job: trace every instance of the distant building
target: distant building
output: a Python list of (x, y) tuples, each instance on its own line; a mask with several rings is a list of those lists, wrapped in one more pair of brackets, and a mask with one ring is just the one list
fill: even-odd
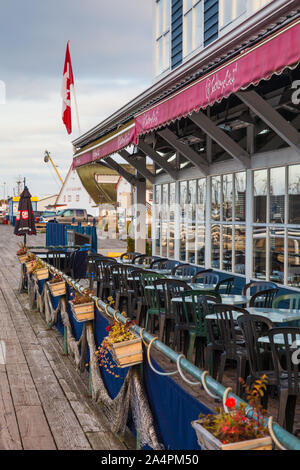
[(76, 171), (73, 171), (71, 166), (69, 171), (64, 181), (64, 183), (54, 203), (55, 209), (74, 208), (82, 208), (87, 210), (88, 214), (94, 216), (98, 216), (99, 212), (98, 207), (92, 198), (87, 192), (82, 183)]
[(37, 209), (38, 211), (53, 210), (58, 196), (57, 194), (55, 195), (49, 195), (41, 197), (39, 199), (37, 203)]

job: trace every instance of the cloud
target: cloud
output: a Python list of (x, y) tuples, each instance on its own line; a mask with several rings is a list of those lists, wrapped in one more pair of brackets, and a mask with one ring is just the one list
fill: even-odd
[(72, 158), (71, 142), (78, 134), (73, 105), (73, 134), (68, 136), (61, 120), (61, 99), (60, 95), (63, 65), (66, 43), (70, 38), (73, 65), (82, 133), (93, 127), (136, 96), (151, 84), (152, 21), (150, 0), (84, 0), (53, 0), (49, 1), (31, 0), (2, 0), (0, 10), (0, 79), (5, 81), (7, 98), (6, 104), (0, 106), (0, 191), (4, 180), (11, 195), (18, 175), (26, 176), (31, 192), (36, 195), (57, 192), (57, 186), (50, 168), (43, 161), (44, 149), (50, 151), (63, 176), (67, 174)]

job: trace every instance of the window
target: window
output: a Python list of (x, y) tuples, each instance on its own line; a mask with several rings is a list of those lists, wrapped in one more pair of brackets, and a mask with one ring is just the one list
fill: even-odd
[(171, 7), (171, 0), (157, 0), (156, 5), (156, 72), (158, 76), (159, 74), (170, 68), (170, 29)]
[(267, 4), (268, 4), (270, 0), (253, 0), (253, 10), (255, 11), (263, 7)]
[(253, 224), (253, 277), (260, 279), (265, 279), (291, 286), (300, 286), (300, 252), (299, 248), (300, 220), (299, 214), (300, 206), (300, 165), (292, 165), (285, 167), (278, 167), (254, 171), (254, 191), (253, 195), (254, 201), (253, 207), (254, 211)]
[(71, 202), (72, 200), (72, 199), (71, 195), (68, 195), (68, 202)]
[(203, 24), (202, 1), (200, 0), (184, 0), (183, 9), (183, 55), (186, 56), (194, 50), (198, 48), (202, 45), (203, 39)]
[(211, 245), (212, 267), (216, 269), (220, 269), (240, 274), (245, 274), (245, 243), (246, 235), (245, 223), (246, 209), (246, 176), (245, 172), (238, 172), (238, 173), (212, 177), (211, 188), (211, 221), (212, 225), (211, 232)]
[(246, 12), (247, 8), (247, 2), (244, 0), (220, 0), (220, 12), (219, 16), (220, 22), (220, 28), (227, 26), (230, 23)]
[(80, 200), (80, 195), (78, 194), (76, 194), (76, 202), (79, 202)]

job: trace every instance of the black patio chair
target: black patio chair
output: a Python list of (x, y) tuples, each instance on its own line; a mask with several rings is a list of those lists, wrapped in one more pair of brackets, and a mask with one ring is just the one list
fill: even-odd
[(108, 296), (109, 297), (112, 293), (112, 278), (111, 267), (117, 264), (115, 260), (100, 259), (97, 264), (98, 264), (98, 274), (96, 279), (97, 283), (97, 296), (106, 302)]
[(249, 315), (246, 309), (223, 304), (217, 304), (213, 306), (213, 310), (216, 316), (215, 320), (207, 319), (209, 338), (209, 342), (207, 346), (206, 359), (206, 367), (209, 368), (211, 353), (213, 357), (213, 363), (215, 360), (214, 355), (217, 354), (220, 356), (220, 360), (218, 370), (218, 381), (222, 383), (226, 362), (227, 360), (236, 361), (237, 363), (236, 391), (237, 395), (241, 395), (241, 385), (239, 380), (239, 376), (246, 380), (246, 372), (247, 352), (243, 339), (241, 340), (236, 329), (236, 323), (234, 317), (234, 312)]
[(270, 289), (277, 288), (277, 286), (275, 283), (267, 281), (252, 281), (244, 286), (242, 290), (242, 295), (246, 296), (247, 295), (253, 295), (258, 292)]
[(278, 288), (272, 288), (274, 289), (269, 289), (261, 291), (256, 292), (251, 298), (249, 304), (250, 307), (263, 308), (272, 308), (273, 302), (278, 292)]
[[(284, 327), (279, 328), (274, 328), (268, 331), (268, 335), (272, 351), (276, 377), (280, 395), (278, 415), (278, 424), (292, 433), (293, 429), (295, 413), (296, 400), (300, 393), (300, 365), (299, 356), (300, 334), (300, 328)], [(276, 337), (282, 339), (281, 343), (277, 344)]]
[(191, 276), (191, 279), (195, 274), (197, 269), (196, 267), (186, 263), (183, 263), (178, 265), (173, 268), (171, 273), (172, 275), (181, 276)]
[(165, 344), (170, 345), (170, 338), (172, 330), (174, 331), (175, 321), (175, 311), (176, 307), (172, 300), (175, 297), (181, 296), (183, 292), (190, 289), (188, 285), (185, 281), (165, 278), (167, 279), (161, 279), (154, 281), (154, 285), (158, 299), (159, 313), (160, 320), (159, 325), (160, 328), (159, 333), (159, 338), (162, 342), (164, 338)]
[(270, 387), (277, 387), (277, 379), (275, 373), (275, 369), (272, 355), (269, 349), (263, 346), (263, 344), (257, 340), (268, 334), (268, 331), (274, 328), (274, 324), (268, 318), (258, 315), (242, 315), (237, 318), (237, 322), (244, 337), (249, 362), (250, 372), (247, 378), (246, 382), (248, 386), (251, 386), (255, 381), (259, 379), (265, 374), (268, 377), (267, 390), (262, 399), (262, 404), (265, 409), (267, 409), (268, 403), (268, 394), (270, 390)]
[(120, 260), (122, 261), (126, 259), (131, 261), (137, 256), (142, 254), (138, 252), (129, 252), (127, 253), (128, 252), (124, 253), (120, 256)]
[(217, 292), (221, 291), (224, 294), (231, 294), (232, 289), (234, 284), (234, 277), (229, 277), (221, 280), (217, 283), (216, 288), (215, 288)]
[(156, 268), (157, 269), (164, 269), (166, 264), (167, 264), (168, 260), (168, 258), (163, 258), (157, 257), (152, 261), (150, 265), (150, 269)]
[(201, 272), (200, 272), (193, 276), (192, 280), (190, 281), (193, 283), (199, 283), (209, 285), (217, 284), (219, 281), (219, 275), (212, 272), (212, 270), (206, 270)]

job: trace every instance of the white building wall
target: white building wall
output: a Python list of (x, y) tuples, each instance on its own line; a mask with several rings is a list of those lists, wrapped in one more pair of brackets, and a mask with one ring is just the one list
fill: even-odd
[(86, 209), (88, 214), (93, 216), (98, 217), (99, 213), (99, 209), (93, 200), (85, 189), (81, 182), (80, 178), (75, 170), (71, 170), (68, 174), (67, 178), (60, 194), (57, 199), (56, 204), (61, 206), (61, 208), (71, 208)]

